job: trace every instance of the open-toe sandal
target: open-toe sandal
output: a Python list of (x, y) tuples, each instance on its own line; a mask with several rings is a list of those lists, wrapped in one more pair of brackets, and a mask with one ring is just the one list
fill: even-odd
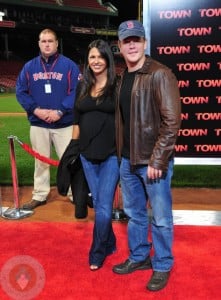
[(92, 264), (91, 266), (90, 264), (90, 270), (92, 271), (96, 271), (102, 267), (97, 265)]

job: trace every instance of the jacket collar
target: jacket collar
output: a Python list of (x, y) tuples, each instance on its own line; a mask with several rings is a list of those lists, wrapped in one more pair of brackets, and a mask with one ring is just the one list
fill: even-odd
[(59, 54), (57, 51), (56, 53), (50, 56), (49, 57), (47, 62), (45, 59), (41, 54), (40, 52), (40, 54), (41, 60), (45, 63), (51, 64), (58, 58)]
[[(149, 66), (151, 61), (151, 57), (149, 55), (145, 55), (146, 58), (144, 63), (142, 67), (140, 67), (142, 68), (136, 71), (139, 73), (145, 73), (143, 74), (149, 73)], [(126, 71), (126, 69), (125, 69), (118, 75), (121, 77), (123, 76)]]

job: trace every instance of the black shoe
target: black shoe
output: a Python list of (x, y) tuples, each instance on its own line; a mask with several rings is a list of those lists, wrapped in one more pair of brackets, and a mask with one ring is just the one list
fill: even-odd
[(128, 221), (129, 219), (129, 218), (125, 213), (123, 209), (121, 209), (115, 208), (117, 209), (113, 209), (112, 212), (112, 220), (113, 220), (120, 221), (118, 220)]
[(147, 289), (151, 291), (157, 291), (163, 289), (166, 285), (168, 281), (170, 274), (170, 272), (162, 272), (154, 271), (150, 280), (147, 285)]
[(125, 262), (114, 266), (112, 270), (113, 270), (114, 273), (121, 274), (128, 274), (133, 272), (137, 270), (144, 270), (151, 269), (152, 267), (150, 257), (148, 256), (146, 260), (141, 262), (131, 262), (128, 258)]
[(45, 199), (44, 201), (31, 200), (31, 201), (25, 204), (24, 204), (22, 208), (26, 210), (32, 210), (39, 206), (44, 205), (47, 203)]

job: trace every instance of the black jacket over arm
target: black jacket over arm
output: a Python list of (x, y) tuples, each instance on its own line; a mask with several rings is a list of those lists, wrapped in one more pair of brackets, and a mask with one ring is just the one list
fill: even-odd
[(58, 193), (63, 196), (67, 196), (68, 191), (70, 186), (72, 191), (73, 197), (73, 201), (75, 205), (75, 218), (85, 218), (87, 215), (87, 205), (92, 206), (91, 199), (88, 194), (90, 193), (89, 189), (84, 173), (80, 158), (78, 154), (76, 154), (76, 145), (71, 141), (67, 147), (59, 163), (58, 167), (56, 181), (57, 179), (57, 185)]

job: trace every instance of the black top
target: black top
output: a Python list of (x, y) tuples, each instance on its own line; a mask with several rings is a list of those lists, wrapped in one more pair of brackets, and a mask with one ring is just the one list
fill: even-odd
[(74, 125), (79, 125), (80, 129), (80, 153), (84, 156), (89, 160), (95, 161), (97, 160), (101, 161), (106, 159), (110, 155), (116, 154), (115, 131), (115, 103), (110, 97), (105, 99), (102, 103), (97, 103), (97, 99), (90, 96), (86, 96), (85, 98), (75, 104), (74, 115)]
[(120, 94), (120, 107), (123, 121), (124, 125), (123, 139), (123, 143), (122, 156), (128, 158), (130, 158), (130, 118), (131, 110), (130, 112), (131, 100), (131, 96), (132, 88), (135, 77), (137, 71), (132, 72), (128, 72), (126, 69), (123, 79)]

